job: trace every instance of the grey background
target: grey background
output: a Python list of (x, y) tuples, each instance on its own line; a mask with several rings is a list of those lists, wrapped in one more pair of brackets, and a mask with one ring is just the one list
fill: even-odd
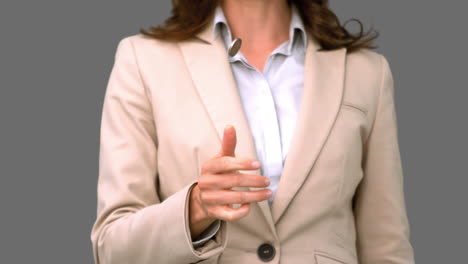
[[(118, 41), (125, 36), (137, 33), (139, 28), (161, 23), (169, 13), (170, 1), (109, 1), (22, 1), (3, 1), (0, 5), (0, 198), (1, 207), (0, 240), (0, 263), (93, 263), (89, 235), (95, 217), (96, 203), (96, 183), (98, 174), (99, 129), (103, 98)], [(342, 20), (354, 17), (361, 19), (367, 26), (374, 25), (381, 33), (379, 51), (388, 58), (395, 78), (401, 151), (404, 169), (407, 207), (411, 225), (411, 237), (415, 250), (417, 263), (466, 263), (468, 219), (466, 202), (468, 130), (466, 112), (467, 86), (466, 2), (450, 0), (440, 1), (422, 0), (404, 1), (357, 0), (353, 1), (332, 1), (332, 6)]]

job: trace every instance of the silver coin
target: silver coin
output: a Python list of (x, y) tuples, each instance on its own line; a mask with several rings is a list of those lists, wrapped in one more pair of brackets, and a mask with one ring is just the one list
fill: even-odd
[(228, 50), (228, 55), (232, 57), (235, 56), (240, 49), (242, 44), (242, 40), (239, 38), (237, 38), (232, 41)]

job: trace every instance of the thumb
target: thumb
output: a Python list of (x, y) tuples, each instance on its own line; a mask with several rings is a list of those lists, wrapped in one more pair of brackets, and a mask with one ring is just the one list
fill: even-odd
[(236, 131), (234, 127), (230, 125), (227, 125), (224, 130), (221, 148), (220, 156), (230, 156), (234, 157), (235, 155), (235, 149), (237, 141), (236, 135)]

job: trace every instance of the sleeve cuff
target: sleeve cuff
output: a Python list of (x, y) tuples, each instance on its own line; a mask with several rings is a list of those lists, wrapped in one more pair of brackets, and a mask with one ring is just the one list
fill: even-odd
[(196, 248), (197, 248), (203, 245), (209, 240), (214, 237), (219, 230), (221, 225), (221, 224), (220, 220), (217, 220), (214, 222), (197, 237), (197, 238), (192, 241), (192, 245)]

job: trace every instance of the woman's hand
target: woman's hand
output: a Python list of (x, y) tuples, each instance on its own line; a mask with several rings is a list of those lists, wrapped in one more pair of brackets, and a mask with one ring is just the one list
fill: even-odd
[[(240, 173), (237, 170), (255, 170), (260, 168), (260, 163), (256, 160), (235, 157), (236, 137), (236, 132), (233, 126), (225, 127), (221, 150), (217, 155), (203, 164), (200, 177), (198, 183), (192, 190), (190, 198), (189, 213), (191, 236), (196, 237), (212, 223), (218, 219), (229, 221), (235, 221), (247, 215), (250, 210), (250, 203), (266, 200), (271, 196), (272, 192), (268, 189), (253, 191), (240, 191), (230, 190), (234, 187), (255, 187), (259, 188), (266, 187), (271, 183), (266, 176)], [(232, 208), (231, 204), (241, 204), (240, 208)]]

